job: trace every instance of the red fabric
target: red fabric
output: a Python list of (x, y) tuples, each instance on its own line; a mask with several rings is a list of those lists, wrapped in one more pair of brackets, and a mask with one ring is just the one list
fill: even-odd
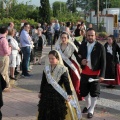
[(117, 71), (117, 75), (115, 80), (113, 81), (103, 81), (103, 83), (111, 85), (120, 85), (120, 64), (117, 64), (117, 69), (116, 67)]
[(94, 71), (91, 69), (86, 65), (84, 69), (82, 71), (83, 74), (90, 75), (99, 75), (100, 74), (100, 70)]
[[(74, 87), (77, 95), (78, 96), (78, 100), (83, 100), (84, 98), (80, 96), (80, 81), (75, 73), (71, 68), (70, 70), (70, 76)], [(80, 70), (78, 65), (77, 64), (74, 60), (71, 60), (71, 61), (74, 65), (78, 71), (80, 75)]]

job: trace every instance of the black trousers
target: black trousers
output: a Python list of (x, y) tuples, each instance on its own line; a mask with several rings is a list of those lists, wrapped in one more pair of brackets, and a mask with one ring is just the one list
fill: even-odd
[(0, 120), (2, 120), (2, 113), (0, 109)]
[(54, 45), (56, 40), (59, 38), (60, 32), (59, 31), (55, 31), (53, 42), (53, 46)]
[(90, 94), (90, 96), (93, 97), (99, 97), (100, 93), (100, 83), (97, 81), (96, 81), (89, 83), (88, 80), (90, 78), (96, 79), (98, 76), (93, 75), (89, 75), (81, 74), (80, 88), (80, 94), (82, 97), (86, 97), (88, 94), (89, 92)]

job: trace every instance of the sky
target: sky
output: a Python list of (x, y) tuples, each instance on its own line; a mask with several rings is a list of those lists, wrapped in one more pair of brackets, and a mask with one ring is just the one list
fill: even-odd
[[(20, 3), (23, 2), (24, 3), (28, 2), (29, 5), (34, 5), (39, 6), (40, 4), (40, 0), (16, 0)], [(49, 0), (49, 1), (52, 6), (52, 2), (53, 3), (56, 1), (66, 2), (68, 0)], [(32, 2), (29, 2), (30, 1)]]

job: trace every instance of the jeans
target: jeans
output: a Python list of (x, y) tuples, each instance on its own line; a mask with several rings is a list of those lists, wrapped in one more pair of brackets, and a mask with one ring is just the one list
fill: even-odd
[(51, 45), (52, 43), (52, 34), (48, 34), (48, 45)]
[(25, 46), (27, 47), (22, 47), (23, 58), (22, 63), (22, 75), (28, 75), (28, 67), (30, 59), (30, 46)]
[(0, 109), (0, 120), (2, 120), (2, 113)]

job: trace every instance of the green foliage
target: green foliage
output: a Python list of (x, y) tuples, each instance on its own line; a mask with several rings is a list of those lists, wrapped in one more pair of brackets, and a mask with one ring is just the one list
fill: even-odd
[[(76, 0), (77, 5), (76, 3), (77, 7), (81, 7), (83, 10), (88, 11), (91, 9), (95, 9), (93, 10), (97, 11), (97, 0)], [(107, 0), (107, 8), (119, 8), (120, 6), (120, 0)], [(106, 0), (99, 0), (99, 10), (102, 11), (105, 7), (106, 9)]]
[(96, 39), (99, 40), (106, 40), (108, 35), (106, 32), (98, 32), (96, 36)]
[(49, 0), (40, 0), (40, 4), (41, 4), (39, 11), (40, 10), (41, 21), (44, 22), (50, 23), (50, 16), (51, 18), (50, 14), (51, 16), (50, 11), (50, 5)]
[(69, 11), (73, 11), (71, 12), (73, 13), (77, 11), (76, 8), (76, 0), (67, 0), (67, 2), (66, 3), (69, 10)]
[[(22, 20), (19, 20), (11, 18), (4, 18), (0, 20), (0, 26), (3, 25), (8, 26), (9, 21), (10, 22), (14, 22), (15, 26), (15, 28), (19, 31), (21, 27), (21, 24)], [(25, 21), (29, 23), (30, 25), (34, 25), (37, 26), (37, 22), (34, 21), (34, 19), (25, 19)]]
[(53, 9), (53, 17), (58, 17), (60, 13), (64, 13), (68, 11), (67, 7), (65, 2), (61, 2), (58, 1), (54, 2), (52, 7)]
[(109, 0), (110, 2), (109, 6), (112, 8), (120, 8), (120, 0)]
[(7, 18), (11, 17), (15, 19), (23, 19), (28, 18), (35, 19), (36, 22), (39, 18), (39, 11), (38, 7), (36, 7), (32, 5), (28, 5), (26, 1), (26, 4), (20, 3), (18, 5), (17, 0), (12, 0), (12, 4), (11, 5), (7, 5), (7, 6), (4, 10), (2, 6), (0, 8), (0, 18), (2, 19), (3, 18)]
[(103, 37), (107, 37), (107, 33), (105, 32), (99, 32), (98, 36)]
[(67, 12), (65, 13), (60, 13), (58, 17), (51, 17), (51, 21), (54, 20), (58, 19), (60, 22), (65, 22), (70, 21), (71, 22), (75, 22), (75, 23), (79, 21), (84, 21), (84, 20), (82, 17), (81, 18), (79, 13), (71, 13)]

